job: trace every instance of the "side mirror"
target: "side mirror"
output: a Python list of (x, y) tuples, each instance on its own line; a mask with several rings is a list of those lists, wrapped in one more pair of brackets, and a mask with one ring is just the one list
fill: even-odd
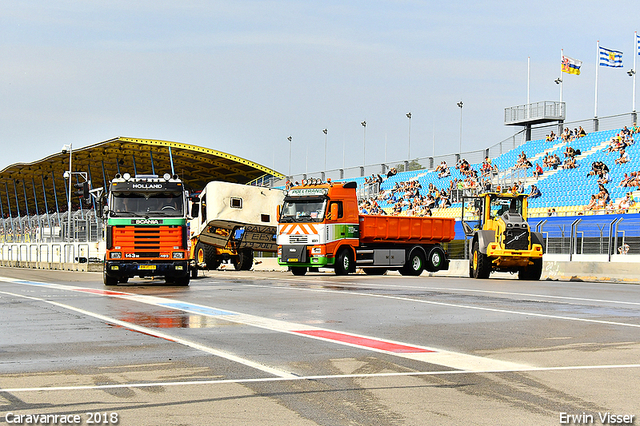
[(96, 200), (97, 215), (101, 218), (104, 218), (105, 213), (104, 210), (104, 199), (105, 198), (101, 197)]
[(276, 208), (276, 216), (278, 223), (280, 220), (281, 206), (279, 205), (277, 205)]
[(197, 218), (199, 215), (199, 202), (197, 201), (193, 201), (191, 205), (191, 209), (190, 214), (191, 218)]
[(337, 203), (332, 203), (330, 209), (330, 218), (328, 219), (334, 220), (338, 219), (338, 216), (339, 208)]
[(473, 235), (473, 230), (469, 224), (463, 221), (461, 224), (463, 228), (465, 235), (469, 237)]

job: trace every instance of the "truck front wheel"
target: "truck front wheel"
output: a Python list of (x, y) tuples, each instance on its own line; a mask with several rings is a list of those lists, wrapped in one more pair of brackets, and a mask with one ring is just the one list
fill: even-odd
[(191, 276), (187, 275), (183, 277), (178, 277), (174, 278), (172, 283), (178, 286), (188, 286), (190, 282), (190, 277)]
[(304, 276), (307, 272), (307, 267), (291, 267), (291, 273), (292, 271), (293, 275), (300, 276)]
[(103, 270), (103, 282), (105, 286), (114, 286), (118, 284), (118, 279), (119, 278), (110, 276), (107, 274), (106, 265), (106, 261), (105, 259)]
[(342, 249), (336, 257), (335, 262), (335, 275), (345, 275), (351, 272), (353, 261), (353, 257), (351, 253), (348, 249)]

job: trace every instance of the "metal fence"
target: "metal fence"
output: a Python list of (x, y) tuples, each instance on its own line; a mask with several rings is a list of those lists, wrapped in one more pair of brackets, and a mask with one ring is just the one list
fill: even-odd
[(627, 217), (620, 215), (606, 215), (595, 218), (570, 218), (549, 223), (546, 219), (532, 224), (538, 231), (542, 232), (545, 242), (545, 252), (551, 254), (568, 254), (570, 258), (574, 255), (594, 254), (599, 255), (632, 254), (640, 254), (640, 216), (635, 214)]
[(72, 213), (70, 223), (67, 212), (37, 215), (6, 218), (0, 219), (0, 243), (48, 243), (71, 242), (100, 242), (103, 238), (103, 222), (101, 218), (97, 217), (94, 210), (79, 210)]
[[(607, 215), (584, 217), (557, 217), (540, 220), (534, 220), (530, 219), (529, 223), (532, 229), (543, 234), (545, 254), (554, 255), (568, 255), (569, 260), (574, 260), (574, 256), (587, 255), (597, 255), (606, 256), (611, 261), (611, 256), (627, 254), (640, 254), (640, 213), (630, 215)], [(469, 238), (453, 240), (448, 246), (449, 256), (453, 259), (468, 259)], [(460, 232), (456, 232), (457, 236), (464, 235)]]

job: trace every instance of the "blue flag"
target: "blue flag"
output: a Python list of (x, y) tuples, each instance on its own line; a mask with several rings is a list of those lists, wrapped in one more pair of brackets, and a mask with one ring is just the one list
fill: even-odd
[(601, 47), (599, 47), (599, 65), (609, 67), (623, 67), (622, 60), (622, 52)]

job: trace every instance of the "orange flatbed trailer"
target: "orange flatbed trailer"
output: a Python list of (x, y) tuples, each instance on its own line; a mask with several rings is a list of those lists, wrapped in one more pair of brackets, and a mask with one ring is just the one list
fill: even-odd
[(360, 231), (360, 241), (365, 244), (372, 243), (387, 243), (392, 242), (406, 244), (432, 244), (452, 241), (455, 236), (455, 220), (451, 218), (417, 217), (403, 216), (393, 216), (359, 215)]

